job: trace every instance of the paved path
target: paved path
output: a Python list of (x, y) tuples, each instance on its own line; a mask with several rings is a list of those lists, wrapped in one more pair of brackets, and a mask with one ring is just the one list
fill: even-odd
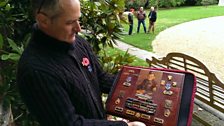
[[(215, 17), (197, 20), (189, 22), (184, 23), (170, 28), (163, 31), (156, 37), (152, 44), (153, 46), (154, 53), (139, 49), (132, 46), (119, 41), (117, 41), (118, 45), (114, 46), (121, 49), (125, 51), (129, 48), (129, 53), (135, 56), (144, 60), (153, 56), (159, 58), (157, 57), (162, 57), (166, 56), (169, 52), (179, 52), (184, 53), (193, 57), (199, 60), (205, 64), (211, 72), (215, 73), (220, 80), (224, 82), (224, 24), (224, 15), (219, 17)], [(206, 111), (200, 112), (200, 116), (210, 121), (213, 126), (219, 126), (223, 125), (224, 121), (218, 118)], [(192, 126), (202, 126), (200, 123), (193, 119)]]
[(118, 48), (125, 50), (129, 48), (129, 53), (135, 55), (140, 58), (145, 60), (145, 58), (151, 58), (151, 56), (162, 57), (166, 56), (169, 52), (179, 52), (184, 53), (193, 57), (199, 60), (206, 65), (211, 72), (215, 73), (220, 80), (224, 82), (224, 16), (218, 16), (220, 17), (215, 17), (202, 19), (188, 22), (181, 24), (175, 26), (165, 30), (158, 34), (158, 35), (152, 43), (153, 47), (154, 53), (148, 52), (123, 43), (118, 41)]
[(117, 40), (116, 43), (117, 41), (117, 45), (114, 45), (115, 47), (120, 49), (124, 51), (126, 51), (128, 48), (128, 52), (133, 55), (134, 55), (139, 58), (145, 60), (147, 58), (151, 59), (149, 58), (154, 57), (159, 57), (154, 53), (143, 50), (140, 49), (128, 44), (122, 42)]
[(224, 47), (224, 16), (218, 16), (220, 17), (215, 17), (198, 20), (193, 21), (184, 23), (170, 28), (160, 33), (153, 42), (153, 48), (156, 53), (156, 55), (165, 56), (167, 53), (172, 52), (181, 52), (191, 56), (199, 60), (205, 64), (209, 69), (210, 71), (214, 73), (223, 81), (224, 81), (224, 57), (223, 59), (224, 53), (223, 55)]

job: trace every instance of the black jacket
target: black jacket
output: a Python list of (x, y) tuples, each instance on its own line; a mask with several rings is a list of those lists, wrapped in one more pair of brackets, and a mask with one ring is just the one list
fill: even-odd
[(157, 18), (157, 12), (155, 11), (150, 11), (149, 15), (148, 16), (149, 20), (153, 22), (156, 22)]
[(133, 24), (133, 15), (134, 14), (130, 13), (128, 15), (128, 22), (131, 24)]
[[(76, 36), (76, 41), (72, 44), (71, 44), (57, 40), (45, 34), (36, 28), (35, 27), (30, 43), (23, 53), (19, 62), (18, 68), (17, 81), (20, 93), (30, 112), (37, 118), (41, 125), (46, 126), (111, 126), (115, 125), (120, 126), (126, 126), (127, 124), (123, 122), (114, 122), (105, 120), (105, 114), (101, 99), (101, 93), (103, 92), (108, 93), (113, 82), (114, 76), (106, 74), (101, 68), (99, 63), (90, 46), (85, 40), (78, 36)], [(83, 58), (88, 58), (90, 62), (89, 66), (82, 65)]]

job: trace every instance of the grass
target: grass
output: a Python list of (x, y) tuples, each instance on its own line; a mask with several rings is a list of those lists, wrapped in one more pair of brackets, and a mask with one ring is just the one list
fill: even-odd
[[(223, 16), (224, 14), (224, 7), (220, 6), (216, 6), (212, 5), (214, 6), (204, 6), (188, 7), (184, 7), (169, 9), (161, 9), (157, 11), (157, 15), (156, 30), (154, 34), (150, 33), (151, 34), (145, 34), (143, 28), (143, 26), (141, 25), (139, 34), (136, 33), (137, 25), (137, 20), (135, 17), (134, 22), (134, 26), (133, 30), (134, 34), (130, 36), (128, 35), (123, 35), (121, 41), (142, 49), (149, 51), (153, 51), (153, 49), (151, 45), (156, 36), (162, 31), (172, 26), (186, 22), (203, 18), (211, 17), (216, 16)], [(128, 31), (129, 26), (127, 24), (123, 24), (124, 30), (125, 32), (129, 32)], [(148, 21), (148, 17), (146, 20), (146, 26), (147, 28), (149, 23)], [(147, 16), (149, 12), (148, 10), (147, 10), (146, 11)]]
[[(135, 17), (134, 22), (134, 26), (133, 30), (134, 34), (130, 36), (128, 35), (123, 35), (121, 41), (142, 49), (149, 51), (153, 51), (152, 45), (152, 42), (159, 33), (164, 30), (175, 25), (194, 20), (216, 16), (224, 16), (224, 7), (220, 6), (197, 6), (195, 7), (186, 7), (167, 9), (162, 9), (158, 10), (158, 18), (156, 24), (156, 30), (154, 34), (145, 34), (142, 26), (141, 26), (139, 35), (136, 33), (137, 25), (137, 20)], [(139, 66), (148, 66), (148, 64), (144, 60), (137, 58), (136, 59), (133, 63), (128, 65)], [(108, 48), (108, 52), (112, 54), (116, 53), (120, 53), (124, 54), (124, 51), (117, 49)], [(129, 26), (127, 24), (123, 24), (124, 30), (127, 34)], [(148, 17), (146, 20), (146, 25), (148, 28)], [(147, 15), (149, 12), (149, 10), (146, 10)]]

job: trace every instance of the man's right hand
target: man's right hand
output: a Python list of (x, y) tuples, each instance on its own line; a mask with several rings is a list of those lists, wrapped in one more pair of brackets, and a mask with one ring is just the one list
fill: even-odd
[(132, 122), (128, 122), (128, 124), (127, 122), (128, 126), (146, 126), (144, 123), (136, 121)]

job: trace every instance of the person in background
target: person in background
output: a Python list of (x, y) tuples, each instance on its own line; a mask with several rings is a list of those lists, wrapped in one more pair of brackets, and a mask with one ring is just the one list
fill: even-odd
[(129, 28), (129, 33), (127, 34), (131, 35), (133, 30), (133, 11), (135, 10), (131, 9), (130, 10), (129, 14), (128, 12), (128, 16)]
[(144, 4), (144, 8), (147, 8), (150, 3), (150, 1), (148, 0), (146, 0), (146, 3)]
[(144, 10), (143, 11), (143, 7), (140, 7), (139, 11), (137, 13), (138, 24), (137, 29), (137, 33), (139, 33), (141, 23), (143, 26), (145, 34), (146, 32), (146, 27), (145, 22), (146, 14)]
[(32, 0), (32, 5), (37, 24), (34, 24), (32, 35), (29, 43), (19, 60), (17, 72), (17, 82), (19, 91), (22, 98), (31, 113), (37, 120), (41, 126), (145, 126), (143, 123), (137, 122), (112, 121), (106, 120), (106, 116), (101, 97), (101, 93), (109, 93), (111, 87), (114, 79), (114, 76), (104, 72), (97, 58), (93, 52), (89, 43), (79, 36), (77, 33), (81, 31), (79, 20), (81, 12), (80, 9), (80, 4), (79, 0)]
[(152, 30), (153, 34), (155, 30), (155, 23), (157, 19), (157, 13), (154, 8), (153, 6), (152, 6), (148, 16), (149, 20), (149, 25), (148, 32), (149, 34)]

